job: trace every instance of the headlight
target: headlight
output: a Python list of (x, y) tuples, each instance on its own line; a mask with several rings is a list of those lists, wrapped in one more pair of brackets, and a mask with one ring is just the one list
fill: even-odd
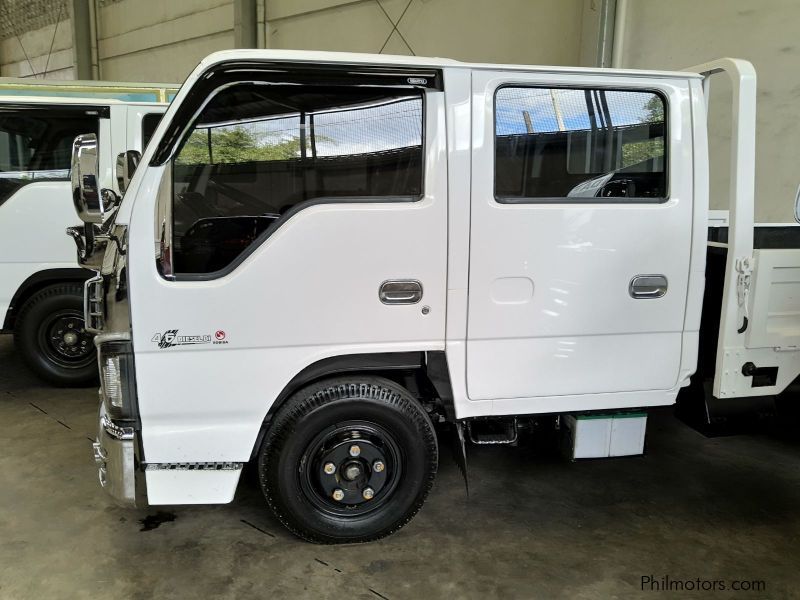
[(133, 355), (131, 343), (126, 341), (114, 341), (101, 344), (98, 356), (101, 386), (101, 395), (108, 415), (115, 420), (134, 420), (138, 418), (137, 410)]

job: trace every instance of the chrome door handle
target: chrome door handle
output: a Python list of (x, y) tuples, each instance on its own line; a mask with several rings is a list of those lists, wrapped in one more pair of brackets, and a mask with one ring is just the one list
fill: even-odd
[(422, 284), (416, 280), (387, 280), (382, 283), (379, 288), (379, 298), (381, 302), (388, 305), (405, 304), (416, 304), (421, 300), (423, 293)]
[(661, 298), (666, 294), (668, 287), (668, 283), (667, 278), (663, 275), (638, 275), (633, 277), (629, 285), (629, 293), (632, 298), (637, 299), (648, 299)]

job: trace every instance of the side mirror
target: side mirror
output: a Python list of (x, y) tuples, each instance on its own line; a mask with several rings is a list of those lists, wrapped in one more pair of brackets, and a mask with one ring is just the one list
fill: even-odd
[(129, 150), (118, 155), (116, 161), (116, 177), (120, 193), (124, 194), (127, 189), (131, 179), (141, 159), (141, 153), (134, 150)]
[(795, 199), (794, 208), (794, 217), (796, 222), (800, 223), (800, 186), (798, 186)]
[(83, 222), (90, 223), (102, 224), (105, 211), (104, 200), (98, 185), (99, 167), (97, 145), (97, 136), (93, 134), (84, 134), (76, 137), (73, 143), (72, 151), (71, 178), (73, 202), (77, 213)]

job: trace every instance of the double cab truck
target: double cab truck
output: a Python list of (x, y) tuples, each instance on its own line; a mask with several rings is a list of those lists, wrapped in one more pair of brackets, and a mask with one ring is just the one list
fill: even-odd
[[(122, 199), (103, 189), (112, 179), (95, 161), (103, 142), (92, 135), (76, 138), (73, 150), (73, 198), (85, 226), (77, 239), (81, 264), (97, 273), (86, 285), (86, 320), (98, 346), (102, 398), (95, 454), (103, 487), (121, 503), (137, 506), (231, 502), (246, 462), (256, 470), (267, 504), (282, 523), (303, 539), (324, 543), (369, 541), (397, 531), (420, 509), (436, 475), (440, 452), (433, 424), (450, 423), (460, 442), (514, 442), (518, 428), (543, 415), (612, 418), (674, 403), (697, 369), (708, 246), (723, 255), (718, 289), (715, 357), (710, 394), (721, 403), (778, 393), (800, 373), (797, 350), (798, 250), (753, 248), (753, 180), (756, 78), (750, 63), (727, 58), (682, 72), (666, 72), (474, 64), (438, 59), (290, 51), (237, 50), (209, 55), (191, 74), (162, 118)], [(730, 77), (733, 89), (731, 199), (726, 239), (709, 241), (708, 85), (717, 72)]]
[[(118, 154), (129, 149), (141, 151), (177, 88), (151, 84), (131, 84), (104, 82), (58, 82), (0, 78), (0, 331), (14, 334), (17, 350), (31, 370), (48, 382), (59, 385), (85, 385), (97, 381), (97, 359), (91, 333), (85, 331), (83, 315), (83, 284), (91, 275), (76, 262), (74, 246), (64, 235), (65, 227), (78, 225), (71, 200), (70, 167), (73, 141), (77, 135), (92, 133), (101, 140), (100, 168), (110, 174)], [(108, 187), (120, 193), (117, 182), (109, 181)], [(35, 231), (36, 243), (31, 243), (31, 236)]]

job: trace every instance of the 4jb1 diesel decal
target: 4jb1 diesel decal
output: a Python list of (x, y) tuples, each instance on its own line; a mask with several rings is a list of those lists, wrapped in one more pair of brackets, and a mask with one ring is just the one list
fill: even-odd
[(155, 333), (150, 342), (157, 343), (159, 348), (162, 349), (178, 346), (212, 344), (216, 345), (229, 343), (226, 338), (226, 333), (222, 330), (216, 330), (215, 334), (185, 335), (179, 335), (179, 329), (171, 329), (161, 333)]

